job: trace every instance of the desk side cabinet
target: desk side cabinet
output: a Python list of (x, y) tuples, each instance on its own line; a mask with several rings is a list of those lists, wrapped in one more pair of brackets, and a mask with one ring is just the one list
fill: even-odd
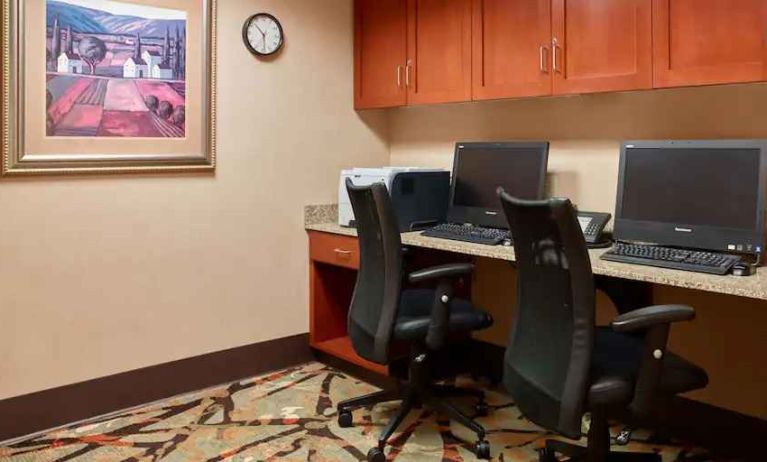
[[(309, 240), (310, 316), (310, 346), (316, 350), (377, 373), (387, 375), (391, 373), (390, 368), (366, 360), (358, 356), (352, 346), (348, 331), (347, 318), (359, 267), (360, 257), (357, 237), (314, 231), (308, 231)], [(471, 262), (472, 258), (467, 255), (460, 255), (436, 250), (411, 248), (405, 253), (404, 272), (408, 273), (416, 269), (451, 263)], [(455, 296), (467, 299), (471, 299), (471, 279), (467, 278), (457, 282)], [(462, 364), (470, 364), (470, 360), (455, 360), (460, 354), (450, 352), (452, 367), (458, 367)], [(419, 285), (408, 285), (409, 288), (433, 288), (430, 283)], [(441, 370), (447, 370), (447, 365), (442, 365)]]
[(310, 277), (310, 346), (317, 350), (378, 373), (388, 374), (387, 368), (359, 357), (354, 351), (347, 330), (347, 317), (359, 266), (359, 246), (356, 238), (313, 231), (309, 233)]

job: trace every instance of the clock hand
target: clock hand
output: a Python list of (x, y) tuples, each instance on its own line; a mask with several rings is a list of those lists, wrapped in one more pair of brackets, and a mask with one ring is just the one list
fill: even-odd
[(262, 36), (263, 50), (264, 54), (266, 51), (266, 39), (267, 33), (259, 28), (259, 32), (260, 31)]
[(263, 35), (265, 35), (264, 31), (259, 27), (257, 23), (254, 22), (253, 24), (259, 32)]

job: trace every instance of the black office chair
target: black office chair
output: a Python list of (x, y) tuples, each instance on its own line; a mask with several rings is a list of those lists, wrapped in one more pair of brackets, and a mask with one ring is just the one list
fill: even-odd
[(403, 253), (398, 223), (386, 187), (381, 183), (356, 188), (348, 179), (346, 184), (355, 216), (360, 248), (360, 267), (348, 317), (348, 329), (353, 346), (358, 355), (372, 362), (385, 365), (397, 358), (395, 343), (404, 343), (410, 347), (410, 359), (407, 378), (397, 390), (386, 390), (338, 403), (338, 424), (343, 427), (352, 426), (352, 409), (402, 399), (402, 406), (398, 413), (388, 424), (379, 438), (378, 446), (371, 449), (367, 456), (369, 462), (385, 461), (384, 449), (387, 441), (414, 406), (424, 405), (444, 414), (472, 430), (479, 437), (474, 449), (480, 458), (489, 458), (490, 450), (483, 427), (442, 398), (454, 396), (472, 396), (479, 400), (476, 410), (478, 414), (487, 414), (483, 391), (434, 384), (429, 369), (433, 354), (444, 347), (453, 335), (464, 334), (490, 326), (493, 322), (489, 315), (472, 307), (470, 303), (453, 297), (453, 283), (472, 272), (473, 264), (453, 264), (424, 269), (410, 274), (406, 280), (414, 284), (430, 281), (436, 281), (437, 290), (419, 289), (404, 290)]
[(656, 399), (704, 387), (708, 381), (705, 371), (666, 350), (670, 323), (694, 319), (695, 311), (688, 306), (672, 305), (646, 307), (616, 317), (608, 328), (595, 327), (595, 289), (588, 250), (572, 204), (566, 199), (531, 201), (517, 199), (499, 191), (513, 238), (518, 270), (518, 305), (504, 363), (504, 384), (523, 413), (536, 424), (573, 439), (580, 439), (582, 418), (585, 412), (592, 413), (587, 448), (550, 439), (540, 453), (541, 462), (556, 462), (556, 452), (576, 460), (600, 461), (611, 460), (661, 461), (660, 456), (650, 453), (611, 452), (608, 418), (614, 411), (629, 412), (635, 416), (648, 417)]

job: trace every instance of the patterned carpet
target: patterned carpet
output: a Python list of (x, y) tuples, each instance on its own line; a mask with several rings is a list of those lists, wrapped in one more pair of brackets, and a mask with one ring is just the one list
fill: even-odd
[[(75, 425), (0, 447), (0, 460), (18, 462), (62, 462), (66, 461), (123, 462), (161, 461), (165, 462), (270, 461), (362, 461), (388, 418), (396, 409), (396, 402), (354, 412), (355, 427), (341, 429), (336, 422), (335, 405), (339, 400), (375, 391), (374, 387), (320, 363), (309, 364), (175, 398), (141, 408)], [(477, 460), (470, 450), (473, 439), (469, 432), (434, 415), (429, 410), (418, 410), (410, 415), (388, 449), (388, 460), (451, 462)], [(549, 435), (523, 418), (508, 397), (493, 391), (487, 393), (492, 412), (489, 417), (479, 419), (488, 431), (494, 461), (537, 461), (535, 450)], [(633, 442), (625, 449), (661, 452), (664, 462), (712, 460), (699, 450), (689, 447)], [(471, 409), (471, 402), (466, 402), (466, 410)], [(647, 439), (639, 432), (637, 439)]]

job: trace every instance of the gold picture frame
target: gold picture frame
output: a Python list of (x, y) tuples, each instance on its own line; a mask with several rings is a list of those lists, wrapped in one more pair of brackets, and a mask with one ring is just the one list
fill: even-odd
[[(104, 1), (103, 5), (125, 3), (145, 8), (176, 6), (184, 14), (183, 37), (176, 26), (176, 60), (183, 60), (181, 92), (184, 110), (179, 118), (181, 126), (180, 133), (154, 138), (137, 134), (128, 139), (111, 133), (104, 136), (100, 134), (104, 119), (96, 121), (98, 134), (60, 136), (52, 135), (50, 127), (51, 93), (47, 82), (57, 77), (50, 74), (63, 71), (50, 56), (49, 45), (52, 41), (45, 8), (49, 8), (47, 0), (1, 0), (2, 4), (2, 124), (2, 168), (0, 172), (3, 176), (169, 172), (198, 172), (215, 170), (216, 160), (216, 0), (200, 0), (194, 6), (187, 0), (142, 0)], [(84, 71), (80, 61), (80, 68), (71, 70), (70, 80), (106, 80), (101, 96), (102, 104), (112, 80), (126, 81), (125, 76), (104, 77)], [(58, 27), (54, 28), (60, 44), (67, 41), (71, 52), (73, 38), (83, 42), (82, 34), (78, 37), (71, 26), (59, 36)], [(137, 32), (136, 39), (120, 38), (122, 48), (134, 46), (139, 57), (142, 47), (142, 38)], [(173, 128), (168, 115), (149, 108), (148, 117), (164, 116), (167, 122), (159, 122)], [(166, 84), (137, 79), (135, 86)], [(88, 61), (81, 48), (71, 55)], [(144, 93), (137, 93), (141, 105), (145, 100)], [(97, 107), (99, 114), (108, 112), (105, 107)], [(165, 46), (169, 48), (168, 34), (166, 25)]]

